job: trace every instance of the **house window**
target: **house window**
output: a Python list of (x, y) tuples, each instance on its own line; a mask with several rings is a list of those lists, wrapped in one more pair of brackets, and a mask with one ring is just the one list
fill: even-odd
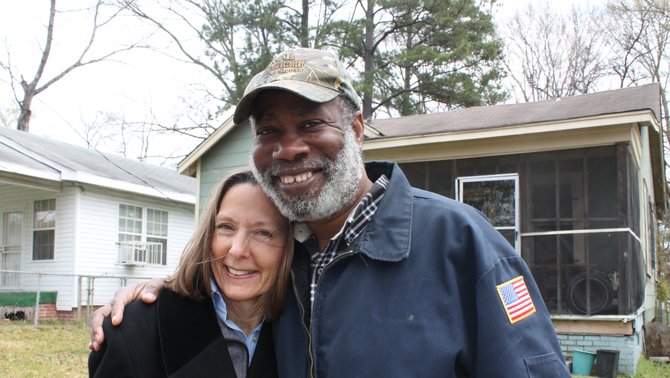
[(33, 260), (54, 260), (55, 225), (55, 217), (56, 213), (55, 206), (55, 199), (49, 199), (45, 200), (39, 200), (34, 202), (33, 222)]
[(121, 204), (119, 210), (119, 242), (140, 242), (142, 235), (142, 214), (143, 212), (141, 207), (126, 205)]
[(152, 209), (147, 209), (147, 237), (146, 235), (147, 244), (153, 245), (152, 252), (148, 257), (149, 263), (165, 265), (167, 248), (168, 212), (164, 211)]
[(119, 209), (119, 236), (118, 240), (119, 250), (119, 263), (126, 264), (145, 264), (166, 265), (167, 251), (167, 241), (168, 215), (167, 211), (139, 207), (130, 205), (120, 204)]

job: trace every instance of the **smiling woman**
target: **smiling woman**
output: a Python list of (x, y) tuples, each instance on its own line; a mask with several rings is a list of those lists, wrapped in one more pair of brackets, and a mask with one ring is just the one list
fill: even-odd
[[(279, 309), (271, 308), (277, 303), (281, 303), (281, 298), (259, 300), (267, 293), (273, 293), (281, 265), (285, 258), (284, 248), (287, 243), (287, 223), (276, 210), (274, 206), (257, 185), (247, 183), (237, 185), (231, 188), (222, 200), (219, 212), (216, 217), (216, 229), (212, 242), (212, 269), (216, 284), (222, 291), (224, 301), (229, 309), (228, 316), (248, 335), (261, 321), (264, 315), (270, 316)], [(264, 306), (268, 313), (264, 314)]]
[(155, 304), (148, 305), (135, 301), (125, 309), (123, 325), (115, 328), (108, 319), (104, 324), (106, 343), (100, 351), (90, 353), (89, 370), (92, 376), (100, 377), (126, 375), (135, 376), (170, 375), (177, 372), (186, 376), (272, 377), (276, 376), (276, 362), (269, 320), (277, 316), (282, 306), (294, 246), (289, 239), (290, 225), (259, 187), (251, 172), (241, 171), (228, 176), (219, 187), (183, 254), (175, 275), (167, 281)]

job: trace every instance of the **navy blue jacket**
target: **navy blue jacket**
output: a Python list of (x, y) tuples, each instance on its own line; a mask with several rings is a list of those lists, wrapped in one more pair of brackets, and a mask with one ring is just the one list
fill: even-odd
[[(503, 237), (492, 227), (481, 213), (466, 205), (430, 192), (412, 188), (397, 164), (379, 162), (366, 164), (368, 176), (374, 181), (383, 173), (390, 177), (390, 184), (372, 221), (348, 249), (325, 268), (319, 281), (311, 314), (309, 310), (309, 259), (304, 249), (297, 245), (284, 313), (273, 325), (280, 377), (292, 378), (310, 376), (310, 370), (318, 377), (569, 377), (549, 314), (526, 264)], [(523, 319), (511, 322), (499, 286), (519, 276), (523, 277), (536, 311)]]

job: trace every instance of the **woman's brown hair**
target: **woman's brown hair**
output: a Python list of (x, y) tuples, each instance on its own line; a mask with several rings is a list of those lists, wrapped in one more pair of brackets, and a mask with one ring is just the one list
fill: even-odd
[[(259, 185), (250, 170), (242, 170), (233, 173), (223, 179), (202, 215), (191, 238), (183, 252), (175, 274), (166, 281), (166, 287), (184, 296), (197, 300), (213, 297), (210, 282), (212, 275), (211, 263), (212, 255), (211, 249), (212, 241), (215, 231), (215, 220), (222, 201), (227, 192), (233, 187), (240, 184), (246, 184)], [(261, 312), (266, 319), (274, 319), (282, 309), (293, 253), (293, 239), (290, 224), (286, 220), (286, 227), (281, 228), (287, 232), (284, 257), (279, 269), (277, 280), (266, 293), (262, 294), (254, 308), (254, 312)]]

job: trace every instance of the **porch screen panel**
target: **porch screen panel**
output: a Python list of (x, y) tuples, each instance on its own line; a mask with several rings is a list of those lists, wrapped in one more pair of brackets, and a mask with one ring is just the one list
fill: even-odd
[[(638, 168), (627, 143), (608, 146), (481, 158), (400, 164), (413, 186), (437, 192), (454, 199), (452, 188), (457, 177), (497, 173), (518, 173), (520, 186), (521, 254), (533, 273), (545, 301), (552, 314), (594, 315), (599, 314), (630, 314), (637, 310), (643, 299), (644, 279), (644, 261), (640, 242), (640, 209)], [(450, 183), (440, 182), (442, 188), (439, 192), (436, 177), (449, 178)], [(449, 174), (436, 174), (438, 167), (450, 167)]]
[(626, 153), (628, 177), (628, 185), (627, 190), (629, 194), (625, 197), (628, 201), (628, 220), (627, 224), (632, 230), (635, 235), (640, 235), (640, 192), (638, 171), (638, 167), (633, 160), (632, 154)]
[(622, 235), (622, 246), (626, 251), (620, 263), (622, 273), (619, 288), (619, 312), (629, 314), (635, 312), (642, 304), (644, 300), (645, 272), (645, 266), (643, 257), (640, 248), (640, 243), (631, 235)]
[(639, 205), (637, 168), (627, 145), (621, 144), (616, 146), (559, 151), (528, 156), (527, 173), (524, 177), (527, 201), (522, 200), (522, 239), (522, 255), (529, 264), (551, 313), (584, 315), (607, 314), (631, 314), (641, 305), (644, 279), (640, 272)]
[(617, 290), (619, 283), (619, 254), (612, 252), (617, 250), (620, 233), (614, 232), (612, 233), (587, 233), (575, 235), (576, 244), (584, 248), (575, 248), (576, 255), (573, 264), (568, 264), (561, 266), (565, 277), (565, 291), (564, 300), (567, 312), (578, 314), (618, 314), (617, 299)]
[(454, 161), (432, 161), (430, 162), (404, 163), (399, 164), (405, 175), (412, 186), (428, 190), (450, 198), (454, 198), (454, 181), (453, 169)]
[(612, 164), (613, 156), (592, 156), (587, 158), (587, 165), (589, 169), (587, 180), (587, 192), (589, 195), (587, 203), (588, 227), (593, 228), (616, 228), (619, 224), (619, 215), (618, 196), (619, 190), (613, 190), (617, 185), (617, 164)]
[(443, 160), (423, 162), (403, 163), (398, 163), (412, 186), (430, 191), (454, 199), (454, 185), (457, 177), (510, 173), (518, 173), (519, 169), (518, 161), (520, 157), (516, 155), (511, 155), (507, 156), (499, 156), (467, 159)]
[(410, 163), (400, 164), (403, 171), (409, 182), (414, 186), (420, 188), (427, 188), (429, 185), (428, 179), (426, 175), (427, 169), (429, 162), (418, 162), (416, 163)]
[(575, 259), (573, 251), (574, 235), (554, 235), (538, 236), (522, 244), (522, 254), (527, 262), (542, 294), (548, 308), (553, 312), (563, 313), (568, 311), (565, 299), (568, 279), (575, 274)]
[(622, 254), (622, 280), (621, 287), (622, 291), (620, 309), (623, 313), (631, 313), (637, 310), (642, 304), (644, 300), (645, 272), (645, 262), (640, 240), (640, 191), (638, 171), (639, 168), (635, 162), (629, 149), (621, 147), (621, 153), (625, 158), (627, 175), (621, 177), (623, 190), (627, 191), (627, 195), (625, 198), (628, 208), (626, 220), (626, 224), (632, 231), (624, 237), (620, 247)]
[(430, 190), (441, 195), (452, 198), (454, 197), (454, 180), (453, 165), (451, 161), (437, 161), (433, 162), (430, 162), (426, 164), (427, 187), (432, 188)]

